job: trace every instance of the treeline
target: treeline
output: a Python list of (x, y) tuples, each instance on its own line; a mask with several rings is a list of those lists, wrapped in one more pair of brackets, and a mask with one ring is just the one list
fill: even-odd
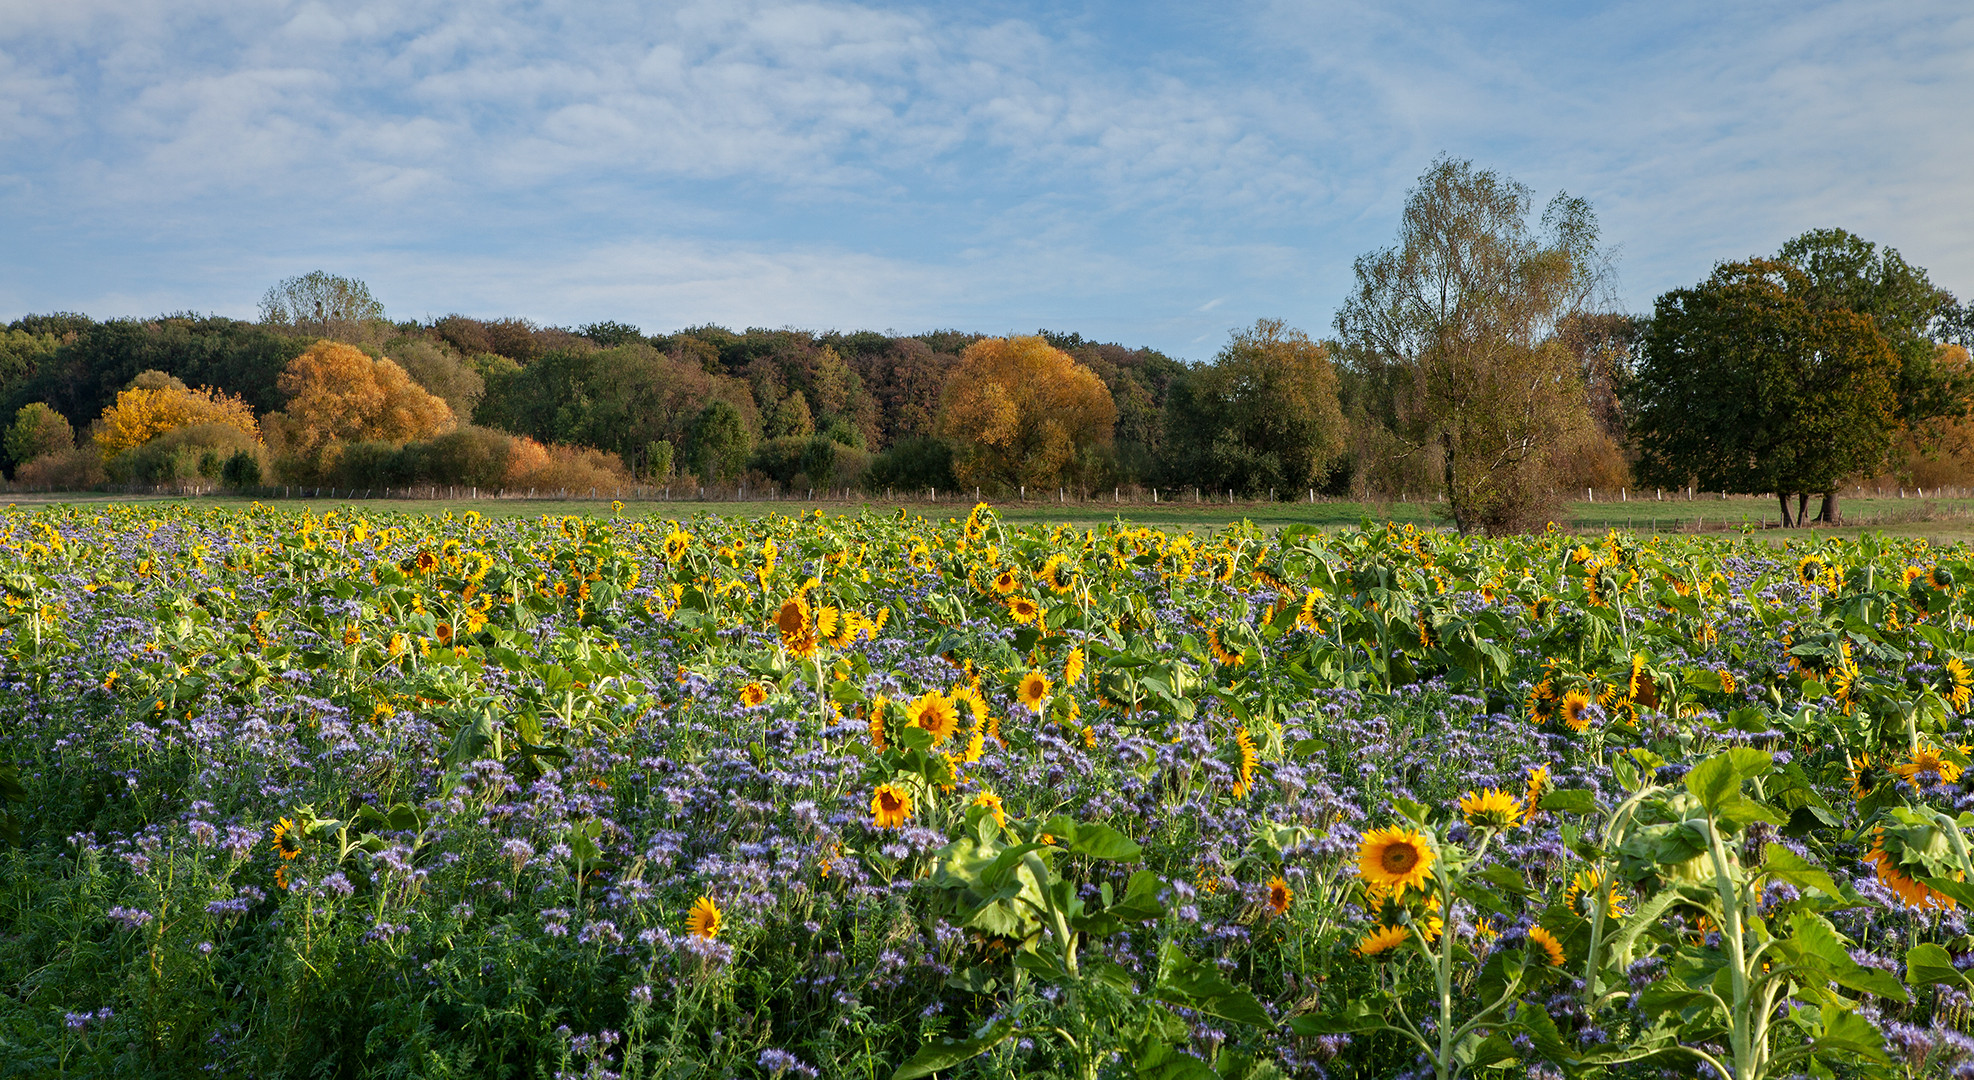
[(1974, 481), (1968, 309), (1890, 251), (1836, 229), (1806, 233), (1772, 258), (1724, 265), (1697, 287), (1667, 293), (1650, 317), (1616, 312), (1605, 294), (1609, 265), (1588, 204), (1559, 194), (1536, 217), (1529, 189), (1503, 176), (1442, 158), (1411, 193), (1396, 245), (1361, 257), (1328, 341), (1269, 319), (1240, 330), (1203, 363), (1057, 331), (1006, 338), (950, 330), (908, 335), (698, 327), (657, 335), (618, 321), (568, 328), (458, 315), (393, 323), (362, 282), (316, 272), (270, 288), (257, 321), (188, 314), (102, 321), (71, 313), (24, 316), (0, 334), (0, 402), (13, 420), (3, 446), (16, 481), (60, 487), (201, 479), (372, 488), (429, 483), (499, 488), (577, 489), (681, 478), (793, 488), (1093, 490), (1126, 484), (1236, 491), (1248, 497), (1440, 492), (1461, 529), (1500, 532), (1540, 526), (1571, 491), (1643, 483), (1798, 496), (1871, 475), (1928, 485)]

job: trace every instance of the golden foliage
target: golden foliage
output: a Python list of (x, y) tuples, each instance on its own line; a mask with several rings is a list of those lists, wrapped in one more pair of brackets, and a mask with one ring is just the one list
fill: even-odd
[(137, 386), (120, 392), (114, 402), (102, 413), (94, 438), (107, 461), (174, 429), (196, 425), (213, 424), (235, 428), (260, 443), (260, 429), (250, 406), (240, 398), (206, 386), (193, 391), (177, 384), (154, 387)]
[(1048, 486), (1059, 483), (1084, 452), (1110, 443), (1117, 412), (1108, 390), (1095, 373), (1039, 336), (983, 339), (968, 348), (947, 381), (942, 420), (945, 435), (956, 445), (955, 473), (962, 484), (987, 487)]
[(445, 401), (423, 389), (399, 366), (387, 358), (374, 360), (356, 347), (323, 340), (289, 363), (276, 385), (289, 399), (282, 424), (289, 452), (310, 457), (331, 442), (377, 441), (398, 444), (434, 434), (452, 425), (453, 413)]

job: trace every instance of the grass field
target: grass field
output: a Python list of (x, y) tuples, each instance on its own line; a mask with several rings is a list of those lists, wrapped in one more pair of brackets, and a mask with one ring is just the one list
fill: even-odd
[[(1775, 500), (1764, 496), (1689, 500), (1577, 501), (1568, 506), (1573, 531), (1596, 534), (1614, 528), (1650, 533), (1753, 532), (1773, 541), (1818, 535), (1852, 537), (1875, 531), (1926, 538), (1938, 543), (1974, 542), (1974, 498), (1856, 497), (1842, 500), (1843, 525), (1779, 530)], [(1450, 529), (1444, 503), (1323, 501), (1307, 503), (1237, 501), (1232, 503), (1037, 502), (994, 504), (1001, 518), (1015, 522), (1072, 523), (1086, 528), (1120, 519), (1161, 528), (1214, 529), (1243, 519), (1269, 531), (1292, 525), (1332, 528), (1357, 526), (1363, 519)], [(972, 501), (855, 499), (624, 501), (622, 513), (633, 516), (687, 517), (706, 512), (726, 519), (822, 511), (828, 514), (893, 513), (902, 508), (933, 521), (965, 516)], [(443, 515), (474, 510), (491, 517), (554, 515), (610, 515), (612, 499), (359, 499), (295, 498), (265, 501), (270, 505), (313, 510), (352, 506)], [(5, 498), (21, 506), (102, 503), (147, 503), (235, 506), (255, 501), (228, 496), (177, 496), (17, 493)]]

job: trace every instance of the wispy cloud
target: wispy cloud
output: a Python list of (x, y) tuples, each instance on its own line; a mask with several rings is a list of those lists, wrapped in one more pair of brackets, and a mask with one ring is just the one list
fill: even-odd
[(1376, 5), (1257, 4), (1208, 15), (1180, 6), (962, 8), (845, 2), (593, 3), (548, 10), (519, 0), (262, 4), (236, 0), (0, 0), (0, 214), (12, 227), (0, 264), (0, 315), (59, 307), (139, 314), (145, 302), (247, 313), (269, 279), (318, 266), (367, 276), (397, 315), (465, 309), (565, 321), (624, 316), (657, 328), (702, 322), (1075, 329), (1195, 354), (1234, 324), (1271, 314), (1323, 333), (1358, 252), (1391, 241), (1406, 186), (1442, 150), (1593, 201), (1626, 257), (1621, 269), (1630, 304), (1811, 227), (1839, 223), (1900, 247), (1948, 286), (1974, 292), (1974, 207), (1965, 196), (1974, 147), (1964, 103), (1974, 99), (1974, 16), (1957, 4), (1481, 6), (1432, 0)]

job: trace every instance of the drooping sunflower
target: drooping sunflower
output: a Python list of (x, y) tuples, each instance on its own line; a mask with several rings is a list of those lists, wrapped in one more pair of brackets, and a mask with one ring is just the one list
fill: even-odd
[(687, 927), (690, 934), (695, 937), (709, 940), (716, 937), (722, 927), (723, 917), (717, 905), (710, 897), (702, 896), (696, 899), (687, 914)]
[(1017, 692), (1018, 700), (1031, 712), (1038, 715), (1042, 712), (1051, 693), (1051, 685), (1046, 676), (1037, 671), (1030, 671), (1020, 681)]
[(1945, 590), (1951, 588), (1955, 582), (1952, 572), (1944, 567), (1934, 565), (1928, 572), (1928, 581), (1936, 589)]
[(1524, 810), (1520, 800), (1510, 793), (1499, 789), (1490, 788), (1481, 792), (1467, 791), (1459, 801), (1458, 806), (1463, 817), (1470, 826), (1505, 830), (1515, 827), (1523, 818)]
[(927, 731), (932, 735), (935, 746), (943, 743), (957, 731), (959, 724), (958, 712), (952, 700), (935, 690), (921, 695), (907, 707), (908, 722)]
[(1614, 886), (1606, 889), (1602, 873), (1594, 869), (1586, 869), (1574, 875), (1566, 894), (1568, 903), (1581, 914), (1588, 918), (1594, 914), (1598, 905), (1603, 906), (1606, 919), (1621, 919), (1628, 914), (1628, 898)]
[(1258, 752), (1251, 735), (1243, 728), (1236, 733), (1236, 750), (1238, 755), (1237, 776), (1232, 792), (1236, 798), (1244, 798), (1252, 788), (1254, 770), (1258, 762)]
[(1936, 891), (1905, 872), (1892, 852), (1886, 848), (1884, 833), (1880, 828), (1874, 839), (1872, 846), (1865, 856), (1865, 861), (1872, 863), (1879, 881), (1894, 892), (1908, 908), (1921, 909), (1933, 907), (1952, 911), (1958, 904), (1950, 897)]
[(1267, 886), (1267, 905), (1271, 913), (1278, 916), (1286, 913), (1294, 897), (1293, 891), (1279, 874), (1270, 879)]
[(892, 828), (901, 827), (911, 817), (912, 805), (909, 794), (895, 785), (885, 783), (877, 786), (870, 801), (870, 807), (873, 817), (873, 826), (877, 828)]
[(976, 794), (971, 805), (987, 807), (999, 826), (1006, 827), (1006, 817), (1004, 803), (1000, 796), (990, 791), (984, 790)]
[(1296, 623), (1312, 630), (1320, 630), (1319, 606), (1324, 594), (1320, 589), (1312, 587), (1308, 591), (1301, 604)]
[(1536, 683), (1530, 691), (1527, 699), (1532, 721), (1538, 725), (1545, 723), (1554, 714), (1558, 700), (1552, 679), (1544, 678)]
[(291, 861), (298, 857), (301, 852), (299, 832), (295, 822), (283, 816), (271, 830), (272, 837), (271, 846), (282, 860)]
[(1531, 767), (1528, 771), (1524, 805), (1527, 818), (1531, 821), (1539, 813), (1541, 797), (1548, 792), (1550, 787), (1549, 770), (1546, 764)]
[(1073, 685), (1079, 681), (1085, 666), (1085, 656), (1084, 651), (1080, 646), (1070, 652), (1065, 660), (1063, 676), (1065, 684)]
[(1415, 830), (1392, 827), (1373, 830), (1365, 834), (1360, 846), (1359, 859), (1360, 876), (1370, 884), (1400, 896), (1406, 888), (1423, 889), (1436, 856), (1421, 834)]
[(1733, 673), (1730, 669), (1724, 667), (1719, 669), (1717, 673), (1719, 677), (1723, 693), (1731, 695), (1737, 692), (1738, 683)]
[(664, 543), (664, 552), (668, 560), (675, 562), (682, 558), (690, 548), (691, 542), (691, 536), (680, 529), (674, 528), (667, 536)]
[(758, 682), (750, 682), (741, 689), (739, 699), (742, 705), (750, 708), (760, 706), (768, 697), (766, 689)]
[(1946, 697), (1956, 712), (1965, 712), (1974, 698), (1974, 672), (1958, 657), (1950, 657), (1944, 666), (1947, 677)]
[(1361, 957), (1370, 958), (1389, 952), (1409, 940), (1409, 932), (1403, 927), (1378, 925), (1374, 927), (1361, 938), (1356, 950)]
[(1570, 691), (1564, 697), (1561, 703), (1559, 714), (1561, 719), (1571, 730), (1581, 733), (1586, 732), (1590, 724), (1590, 709), (1592, 702), (1588, 695), (1580, 691)]
[(1540, 926), (1533, 926), (1527, 931), (1530, 941), (1541, 948), (1549, 964), (1554, 967), (1562, 967), (1566, 958), (1561, 942), (1548, 930)]
[(1646, 666), (1646, 656), (1642, 653), (1636, 653), (1633, 657), (1628, 680), (1628, 696), (1644, 708), (1655, 708), (1659, 703), (1659, 694), (1656, 681)]
[(1867, 798), (1884, 786), (1890, 778), (1888, 771), (1875, 762), (1869, 753), (1861, 753), (1849, 762), (1849, 785), (1855, 799), (1861, 801)]

